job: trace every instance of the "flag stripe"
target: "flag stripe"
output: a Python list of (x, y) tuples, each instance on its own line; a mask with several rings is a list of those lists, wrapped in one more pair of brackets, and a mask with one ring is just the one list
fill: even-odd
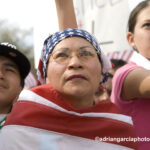
[[(69, 111), (63, 108), (48, 100), (40, 96), (35, 93), (34, 93), (31, 91), (27, 90), (23, 90), (18, 100), (22, 101), (21, 100), (29, 101), (33, 102), (33, 96), (34, 98), (34, 102), (48, 106), (58, 110), (66, 113), (75, 115), (80, 116), (95, 117), (101, 117), (113, 119), (127, 123), (131, 124), (132, 126), (132, 122), (131, 117), (124, 115), (120, 114), (108, 113), (81, 113), (83, 114), (71, 111)], [(26, 95), (28, 95), (27, 99), (26, 96)]]
[[(97, 141), (92, 140), (84, 138), (73, 136), (46, 130), (29, 127), (25, 126), (21, 126), (11, 125), (12, 126), (8, 126), (4, 127), (2, 133), (1, 133), (4, 139), (8, 139), (6, 141), (0, 140), (1, 143), (4, 143), (2, 144), (0, 144), (0, 149), (11, 150), (37, 150), (97, 150), (101, 149), (106, 150), (134, 150), (120, 145), (109, 143)], [(35, 142), (30, 142), (31, 139), (37, 139), (37, 141)], [(22, 141), (20, 144), (17, 139), (22, 139)], [(9, 140), (9, 145), (8, 143)]]
[(130, 59), (134, 51), (132, 50), (124, 50), (120, 51), (117, 51), (109, 52), (105, 55), (108, 56), (109, 59), (122, 59), (128, 62)]
[[(31, 91), (27, 93), (25, 91), (25, 95), (20, 96), (19, 100), (15, 103), (11, 112), (8, 116), (5, 125), (6, 127), (10, 125), (26, 126), (41, 129), (48, 131), (51, 131), (81, 138), (85, 138), (90, 139), (94, 141), (95, 137), (105, 138), (103, 137), (119, 138), (123, 136), (125, 138), (131, 137), (135, 137), (135, 134), (133, 130), (133, 126), (125, 121), (119, 120), (119, 112), (115, 105), (109, 101), (105, 101), (98, 104), (85, 109), (77, 109), (70, 105), (69, 101), (65, 99), (51, 86), (48, 84), (31, 89)], [(127, 146), (125, 147), (135, 148), (136, 144), (132, 141), (122, 141), (119, 143), (116, 141), (105, 141), (108, 143), (112, 143), (118, 145)], [(125, 116), (120, 115), (121, 118)], [(32, 140), (36, 142), (36, 139)]]

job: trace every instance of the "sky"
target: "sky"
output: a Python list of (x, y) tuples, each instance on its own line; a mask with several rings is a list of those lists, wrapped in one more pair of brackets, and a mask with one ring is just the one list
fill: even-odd
[[(20, 27), (18, 28), (27, 29), (33, 27), (34, 35), (34, 43), (37, 43), (38, 41), (42, 41), (42, 43), (39, 43), (34, 46), (35, 52), (34, 56), (39, 58), (39, 53), (36, 52), (37, 49), (41, 49), (41, 47), (43, 43), (43, 39), (45, 39), (48, 35), (51, 32), (55, 32), (53, 31), (54, 29), (57, 30), (58, 28), (57, 21), (57, 17), (55, 12), (56, 10), (55, 9), (54, 0), (0, 0), (0, 20), (8, 20), (9, 23), (14, 25), (18, 25)], [(40, 36), (35, 33), (40, 32), (45, 34), (42, 34)], [(36, 64), (38, 63), (36, 62), (35, 62)], [(53, 23), (50, 22), (52, 21)]]
[(8, 19), (9, 21), (10, 22), (18, 24), (22, 26), (22, 28), (27, 28), (33, 26), (33, 19), (34, 15), (33, 10), (32, 10), (35, 4), (35, 0), (0, 0), (0, 19)]
[[(54, 5), (54, 0), (0, 0), (0, 20), (3, 19), (7, 19), (10, 23), (14, 23), (18, 25), (22, 28), (25, 28), (34, 27), (35, 23), (36, 25), (36, 20), (41, 20), (41, 25), (43, 22), (43, 16), (48, 13), (50, 12), (54, 12), (55, 10), (55, 6), (51, 7), (50, 6), (51, 4)], [(55, 16), (54, 13), (50, 13), (52, 14), (49, 14), (50, 18)]]

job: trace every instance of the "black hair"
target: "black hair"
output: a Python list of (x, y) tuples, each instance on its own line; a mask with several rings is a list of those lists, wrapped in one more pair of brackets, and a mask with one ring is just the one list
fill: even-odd
[(21, 77), (21, 85), (23, 89), (24, 87), (25, 81), (24, 83), (25, 79)]
[(113, 69), (117, 70), (119, 68), (128, 63), (124, 60), (120, 59), (111, 59), (111, 62), (113, 66)]
[[(112, 59), (110, 60), (111, 62), (113, 67), (111, 68), (114, 69), (116, 72), (116, 70), (126, 64), (128, 63), (124, 60), (120, 59)], [(110, 72), (105, 72), (107, 73), (103, 74), (104, 76), (103, 81), (99, 84), (105, 83), (108, 79), (109, 78), (113, 78), (113, 74), (109, 73)]]

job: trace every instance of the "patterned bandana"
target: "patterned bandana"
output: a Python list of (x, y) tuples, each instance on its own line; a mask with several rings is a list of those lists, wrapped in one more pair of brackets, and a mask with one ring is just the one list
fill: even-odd
[(51, 35), (45, 40), (43, 49), (40, 62), (39, 64), (38, 77), (40, 82), (41, 78), (44, 78), (45, 81), (46, 73), (46, 69), (47, 65), (48, 57), (52, 52), (54, 48), (59, 42), (68, 37), (75, 37), (75, 36), (83, 38), (90, 42), (92, 44), (96, 51), (100, 53), (99, 58), (103, 68), (102, 67), (102, 72), (105, 73), (108, 69), (112, 68), (109, 66), (111, 66), (110, 62), (107, 59), (102, 52), (97, 41), (94, 36), (89, 33), (86, 31), (82, 29), (72, 28), (67, 28), (69, 29), (65, 29), (59, 32), (57, 32)]

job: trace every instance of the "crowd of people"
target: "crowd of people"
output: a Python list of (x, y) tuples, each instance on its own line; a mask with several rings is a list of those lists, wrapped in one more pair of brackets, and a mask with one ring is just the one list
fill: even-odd
[(23, 90), (24, 85), (24, 81), (30, 70), (30, 63), (26, 56), (17, 50), (15, 46), (8, 43), (1, 43), (0, 46), (0, 150), (77, 150), (75, 149), (90, 150), (100, 149), (109, 150), (132, 150), (130, 149), (147, 150), (150, 148), (149, 110), (150, 102), (149, 103), (150, 95), (150, 73), (149, 69), (150, 49), (150, 0), (144, 0), (136, 6), (130, 14), (128, 25), (127, 39), (129, 44), (135, 51), (132, 59), (128, 62), (121, 60), (109, 60), (104, 54), (95, 37), (87, 31), (83, 29), (78, 29), (73, 3), (73, 0), (55, 0), (59, 26), (59, 31), (54, 33), (45, 39), (43, 46), (41, 57), (39, 63), (38, 78), (40, 85), (28, 90)]

